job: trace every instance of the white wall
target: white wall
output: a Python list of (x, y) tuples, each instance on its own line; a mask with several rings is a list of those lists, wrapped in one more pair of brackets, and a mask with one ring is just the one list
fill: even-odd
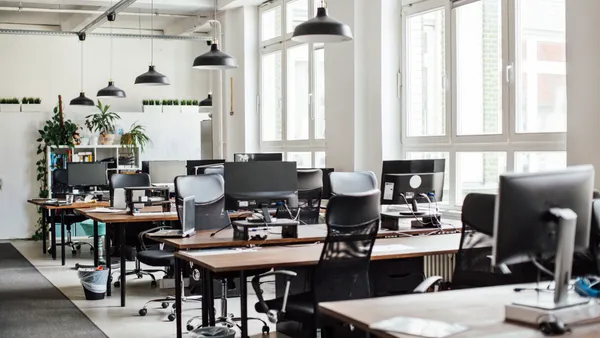
[[(56, 104), (58, 94), (62, 94), (65, 105), (66, 117), (81, 124), (86, 114), (94, 112), (96, 108), (68, 107), (68, 102), (79, 94), (80, 82), (80, 63), (79, 44), (76, 37), (48, 36), (22, 36), (0, 35), (0, 71), (3, 80), (0, 84), (0, 97), (41, 97), (43, 113), (0, 113), (0, 177), (4, 183), (0, 196), (0, 239), (29, 237), (34, 231), (37, 218), (34, 207), (26, 204), (24, 200), (37, 196), (37, 184), (35, 180), (36, 142), (36, 131), (50, 115), (50, 111)], [(114, 79), (119, 87), (125, 90), (128, 98), (119, 100), (109, 100), (114, 112), (135, 112), (131, 113), (120, 113), (123, 119), (119, 123), (125, 130), (136, 120), (146, 126), (149, 135), (153, 140), (143, 159), (183, 159), (200, 157), (200, 116), (183, 114), (169, 115), (140, 113), (142, 100), (147, 98), (160, 99), (204, 99), (208, 91), (208, 74), (191, 68), (193, 58), (209, 49), (204, 41), (181, 41), (155, 40), (155, 61), (158, 71), (168, 76), (173, 85), (164, 87), (134, 86), (135, 77), (147, 70), (150, 58), (150, 41), (135, 39), (114, 39)], [(109, 78), (109, 39), (89, 37), (85, 44), (85, 90), (88, 97), (94, 99), (97, 91), (107, 85)]]

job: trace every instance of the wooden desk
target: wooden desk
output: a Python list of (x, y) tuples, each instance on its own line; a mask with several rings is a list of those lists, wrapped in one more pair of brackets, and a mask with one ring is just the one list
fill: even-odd
[[(519, 298), (520, 294), (513, 292), (515, 285), (509, 286), (492, 287), (400, 296), (374, 298), (362, 300), (320, 303), (319, 308), (322, 312), (340, 321), (349, 323), (373, 336), (387, 338), (412, 338), (415, 336), (371, 330), (368, 326), (382, 320), (400, 316), (416, 317), (466, 325), (470, 330), (452, 336), (453, 338), (510, 337), (528, 338), (533, 337), (544, 337), (539, 331), (534, 328), (504, 322), (504, 306)], [(600, 324), (590, 324), (590, 325), (574, 327), (572, 334), (568, 337), (591, 338), (600, 336)]]
[[(212, 273), (240, 271), (240, 293), (242, 337), (247, 337), (247, 300), (246, 271), (265, 268), (281, 268), (316, 265), (319, 260), (322, 248), (322, 244), (310, 245), (260, 248), (256, 251), (243, 251), (238, 253), (218, 254), (211, 254), (205, 251), (180, 251), (175, 253), (176, 316), (177, 334), (178, 338), (182, 337), (181, 301), (182, 293), (182, 269), (184, 262), (193, 262), (202, 268), (202, 280), (207, 282), (203, 282), (203, 308), (202, 316), (204, 324), (214, 324), (214, 312), (203, 309), (212, 309), (214, 301), (212, 295)], [(461, 234), (451, 234), (447, 235), (378, 239), (374, 247), (399, 244), (404, 246), (385, 251), (380, 251), (372, 254), (372, 260), (380, 260), (419, 257), (429, 255), (457, 253), (460, 241)]]
[(84, 208), (101, 207), (105, 207), (110, 204), (106, 201), (96, 202), (96, 201), (85, 203), (83, 202), (75, 203), (68, 205), (46, 204), (46, 199), (31, 199), (26, 201), (42, 209), (42, 240), (43, 254), (47, 253), (47, 240), (48, 234), (46, 228), (46, 224), (50, 221), (51, 225), (52, 239), (51, 237), (52, 258), (56, 260), (56, 237), (55, 220), (57, 211), (61, 211), (60, 225), (61, 223), (61, 241), (63, 245), (61, 245), (61, 264), (65, 266), (65, 248), (64, 244), (65, 240), (64, 235), (65, 230), (64, 227), (64, 211)]

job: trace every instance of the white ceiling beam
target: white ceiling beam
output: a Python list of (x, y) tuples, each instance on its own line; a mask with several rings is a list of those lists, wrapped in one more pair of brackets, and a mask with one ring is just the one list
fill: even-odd
[(174, 23), (163, 28), (164, 34), (172, 36), (180, 35), (196, 31), (199, 32), (207, 32), (201, 27), (210, 19), (206, 18), (190, 18), (177, 20)]
[[(61, 17), (61, 30), (69, 32), (80, 31), (98, 15), (76, 14), (70, 14), (64, 21)], [(105, 11), (110, 7), (97, 7), (96, 10), (100, 10)]]

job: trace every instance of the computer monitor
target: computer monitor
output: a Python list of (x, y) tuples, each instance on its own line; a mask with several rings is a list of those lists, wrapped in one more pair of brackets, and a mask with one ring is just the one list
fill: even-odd
[[(187, 171), (185, 161), (147, 161), (147, 173), (150, 175), (151, 181), (154, 185), (162, 185), (166, 184), (169, 185), (174, 184), (174, 180), (176, 176), (186, 175)], [(146, 169), (146, 165), (144, 165), (142, 170)]]
[[(443, 198), (443, 190), (445, 166), (445, 159), (422, 159), (420, 160), (405, 160), (383, 161), (382, 169), (381, 188), (381, 204), (402, 204), (411, 203), (413, 211), (418, 212), (417, 203), (441, 202)], [(420, 179), (421, 183), (416, 188), (410, 185), (412, 174), (420, 174), (418, 178), (414, 178), (413, 182)], [(429, 196), (429, 200), (418, 195), (422, 193)], [(398, 175), (401, 174), (411, 174), (406, 177), (387, 175)]]
[(71, 162), (67, 164), (67, 179), (69, 187), (82, 187), (107, 186), (107, 162)]
[(182, 232), (184, 236), (190, 236), (195, 234), (195, 216), (196, 212), (195, 207), (195, 196), (188, 196), (183, 199), (182, 216), (182, 223), (181, 221), (182, 228)]
[(594, 168), (590, 166), (574, 166), (561, 171), (520, 174), (508, 174), (500, 176), (498, 197), (496, 203), (494, 230), (493, 263), (497, 265), (506, 264), (513, 264), (555, 257), (555, 277), (556, 283), (554, 301), (544, 305), (536, 304), (535, 307), (554, 309), (568, 304), (567, 292), (574, 251), (585, 251), (589, 245), (594, 177)]
[(212, 165), (218, 164), (222, 164), (226, 161), (222, 159), (209, 159), (207, 160), (188, 160), (186, 165), (187, 171), (187, 175), (195, 175), (204, 174), (204, 170)]
[(282, 153), (235, 153), (234, 156), (234, 162), (244, 162), (265, 161), (283, 161), (283, 157)]
[(269, 162), (227, 162), (224, 164), (225, 196), (225, 207), (227, 210), (262, 209), (265, 222), (270, 223), (271, 221), (268, 209), (271, 206), (278, 206), (284, 203), (287, 208), (297, 208), (298, 203), (296, 162)]

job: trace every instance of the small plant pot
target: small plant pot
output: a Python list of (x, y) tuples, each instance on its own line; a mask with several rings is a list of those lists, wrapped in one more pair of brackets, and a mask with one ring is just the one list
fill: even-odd
[(23, 104), (21, 107), (21, 111), (24, 112), (37, 112), (41, 111), (41, 104)]
[(158, 106), (154, 105), (150, 106), (151, 105), (147, 105), (143, 106), (143, 112), (146, 113), (162, 113), (162, 106)]
[(184, 113), (198, 113), (199, 111), (199, 110), (198, 106), (181, 106), (181, 112)]
[(181, 111), (181, 107), (179, 106), (162, 106), (163, 109), (162, 110), (163, 113), (171, 114), (180, 113)]
[(0, 112), (20, 112), (21, 110), (21, 105), (19, 104), (0, 104)]
[(102, 135), (101, 136), (100, 143), (103, 145), (113, 145), (113, 144), (115, 140), (115, 135), (113, 134), (104, 134)]
[(98, 145), (99, 140), (99, 136), (96, 135), (92, 136), (89, 140), (89, 144), (93, 146), (94, 146)]
[(85, 136), (80, 138), (80, 144), (81, 146), (85, 146), (89, 145), (91, 140), (90, 139), (89, 137), (85, 137)]

